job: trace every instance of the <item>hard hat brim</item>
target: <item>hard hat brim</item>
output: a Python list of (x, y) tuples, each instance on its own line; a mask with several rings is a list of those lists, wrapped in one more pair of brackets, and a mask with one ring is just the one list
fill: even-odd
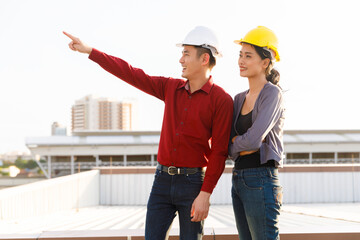
[[(280, 60), (279, 54), (277, 50), (277, 49), (269, 48), (270, 49), (275, 52), (275, 59), (278, 63)], [(253, 45), (255, 44), (249, 43), (247, 42), (242, 40), (242, 39), (238, 40), (234, 40), (234, 42), (235, 44), (242, 45), (242, 43), (245, 43)], [(266, 46), (258, 46), (261, 47), (268, 47)]]
[(199, 45), (192, 44), (186, 43), (179, 43), (175, 45), (178, 47), (183, 47), (184, 45), (195, 46), (205, 48), (210, 50), (213, 56), (219, 58), (223, 57), (222, 53), (216, 51), (215, 48), (211, 47), (210, 48)]
[(234, 43), (240, 45), (242, 44), (242, 40), (234, 40)]

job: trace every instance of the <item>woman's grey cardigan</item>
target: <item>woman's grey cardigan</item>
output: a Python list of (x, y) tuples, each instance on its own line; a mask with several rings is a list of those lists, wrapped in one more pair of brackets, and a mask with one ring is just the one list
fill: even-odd
[(241, 151), (248, 151), (260, 149), (260, 157), (261, 165), (272, 159), (277, 161), (277, 163), (282, 167), (283, 157), (283, 135), (284, 113), (282, 90), (272, 83), (267, 82), (259, 94), (254, 106), (252, 113), (252, 126), (248, 129), (246, 133), (237, 137), (234, 143), (231, 143), (231, 139), (238, 134), (235, 128), (236, 123), (246, 96), (248, 90), (240, 93), (235, 96), (234, 103), (234, 112), (229, 147), (229, 155), (235, 161)]

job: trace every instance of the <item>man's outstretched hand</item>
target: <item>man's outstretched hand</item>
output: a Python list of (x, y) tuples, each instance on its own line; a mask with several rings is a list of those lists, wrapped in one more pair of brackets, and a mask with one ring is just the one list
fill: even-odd
[(70, 34), (63, 31), (64, 34), (72, 40), (69, 44), (69, 48), (74, 51), (79, 51), (77, 52), (83, 53), (90, 54), (92, 50), (92, 48), (84, 43), (78, 38)]

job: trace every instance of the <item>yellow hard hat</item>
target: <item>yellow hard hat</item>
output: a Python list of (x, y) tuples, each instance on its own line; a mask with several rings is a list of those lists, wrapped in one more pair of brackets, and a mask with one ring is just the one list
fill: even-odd
[(235, 40), (234, 42), (241, 45), (243, 43), (247, 43), (261, 47), (267, 48), (272, 50), (275, 52), (275, 56), (276, 61), (280, 61), (280, 57), (277, 48), (278, 50), (278, 40), (274, 32), (271, 30), (263, 26), (258, 26), (258, 27), (251, 30), (245, 35), (245, 37), (239, 40)]

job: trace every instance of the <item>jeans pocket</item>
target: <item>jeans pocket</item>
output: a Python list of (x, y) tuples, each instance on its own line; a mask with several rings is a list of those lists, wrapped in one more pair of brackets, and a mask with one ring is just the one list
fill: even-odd
[(256, 190), (262, 190), (263, 188), (263, 184), (262, 179), (258, 176), (247, 176), (243, 178), (243, 182), (245, 187), (249, 189)]
[(272, 178), (276, 178), (275, 179), (279, 177), (279, 173), (278, 168), (272, 167), (268, 167), (267, 170), (267, 175)]
[(157, 169), (155, 173), (154, 180), (157, 180), (161, 175), (162, 171)]
[(280, 186), (280, 181), (279, 176), (278, 169), (274, 168), (270, 168), (269, 170), (268, 168), (268, 172), (267, 176), (266, 181), (267, 182), (275, 186)]
[(273, 189), (273, 193), (275, 204), (280, 205), (278, 206), (282, 206), (283, 198), (283, 188), (280, 186), (274, 186)]
[(193, 184), (202, 184), (204, 179), (204, 173), (202, 172), (198, 172), (194, 174), (189, 174), (185, 175), (186, 180), (190, 183)]

